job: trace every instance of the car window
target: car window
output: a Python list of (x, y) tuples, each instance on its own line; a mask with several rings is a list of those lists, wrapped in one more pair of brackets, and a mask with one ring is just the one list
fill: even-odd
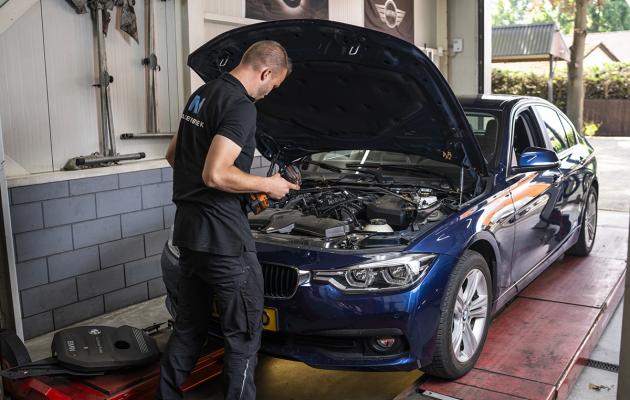
[(539, 142), (537, 130), (534, 128), (535, 120), (530, 109), (526, 108), (518, 113), (515, 118), (512, 133), (512, 141), (513, 147), (512, 146), (511, 166), (517, 166), (518, 157), (526, 148), (539, 146)]
[(466, 117), (479, 144), (483, 155), (490, 164), (493, 164), (495, 157), (498, 138), (498, 122), (496, 117), (490, 114), (468, 111), (466, 111)]
[(561, 114), (560, 115), (561, 122), (564, 128), (565, 133), (566, 141), (569, 147), (571, 147), (577, 144), (576, 132), (575, 131), (572, 124), (569, 121), (566, 116), (565, 116)]
[(545, 106), (535, 106), (536, 110), (542, 119), (545, 132), (548, 137), (554, 151), (558, 154), (569, 147), (566, 142), (565, 131), (560, 119), (555, 110)]

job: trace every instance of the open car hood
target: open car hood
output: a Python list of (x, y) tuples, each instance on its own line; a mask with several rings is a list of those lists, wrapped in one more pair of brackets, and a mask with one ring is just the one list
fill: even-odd
[(281, 86), (256, 103), (258, 111), (257, 146), (267, 159), (278, 153), (280, 161), (288, 162), (312, 153), (335, 150), (365, 149), (390, 151), (421, 155), (436, 160), (471, 167), (479, 173), (485, 174), (485, 162), (461, 106), (438, 69), (421, 50), (409, 43), (389, 35), (361, 27), (323, 20), (282, 20), (251, 25), (229, 31), (216, 37), (189, 55), (188, 64), (206, 83), (237, 66), (245, 50), (256, 41), (267, 39), (278, 41), (285, 47), (293, 63), (293, 71)]

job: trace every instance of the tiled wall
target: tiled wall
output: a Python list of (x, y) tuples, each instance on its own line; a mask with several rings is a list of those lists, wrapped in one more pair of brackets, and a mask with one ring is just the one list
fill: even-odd
[[(11, 214), (24, 333), (26, 339), (123, 307), (162, 295), (166, 292), (161, 277), (160, 256), (174, 218), (175, 208), (171, 201), (172, 191), (172, 169), (163, 168), (11, 188)], [(251, 172), (264, 176), (266, 160), (256, 157)]]

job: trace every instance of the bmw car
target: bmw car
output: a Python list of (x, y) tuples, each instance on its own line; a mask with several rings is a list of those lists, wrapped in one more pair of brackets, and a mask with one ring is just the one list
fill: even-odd
[[(273, 356), (298, 360), (316, 368), (385, 371), (418, 369), (442, 378), (457, 378), (471, 369), (480, 354), (492, 317), (544, 270), (565, 253), (586, 256), (591, 251), (596, 234), (598, 184), (593, 149), (562, 112), (544, 99), (491, 95), (457, 98), (433, 63), (416, 46), (380, 32), (329, 21), (286, 20), (241, 27), (216, 37), (190, 55), (189, 65), (206, 82), (235, 67), (246, 48), (257, 40), (272, 39), (284, 45), (293, 62), (293, 72), (277, 90), (258, 102), (257, 146), (260, 154), (270, 161), (270, 172), (292, 163), (302, 172), (302, 186), (263, 211), (248, 216), (265, 279), (264, 332), (261, 351)], [(178, 249), (169, 241), (164, 249), (162, 261), (170, 308), (175, 314)], [(210, 336), (221, 338), (216, 314), (209, 319)]]

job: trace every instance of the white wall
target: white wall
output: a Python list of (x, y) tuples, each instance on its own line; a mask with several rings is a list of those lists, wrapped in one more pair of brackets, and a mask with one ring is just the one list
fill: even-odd
[(485, 10), (485, 19), (484, 32), (485, 36), (484, 59), (484, 93), (490, 93), (491, 63), (491, 25), (490, 18), (492, 10), (491, 0), (448, 0), (448, 39), (463, 38), (463, 51), (459, 53), (451, 53), (449, 60), (449, 82), (455, 94), (478, 94), (478, 72), (480, 67), (478, 63), (478, 43), (477, 39), (478, 15), (478, 3), (483, 1)]
[[(0, 33), (0, 113), (4, 135), (6, 156), (31, 173), (59, 170), (69, 158), (98, 151), (100, 136), (98, 92), (92, 85), (96, 80), (96, 57), (92, 23), (89, 15), (77, 15), (64, 0), (37, 0), (27, 12)], [(218, 34), (253, 21), (245, 19), (244, 0), (154, 0), (156, 22), (157, 53), (162, 69), (158, 74), (158, 129), (164, 132), (177, 130), (180, 111), (188, 94), (203, 82), (185, 66), (187, 55)], [(448, 38), (464, 37), (464, 52), (448, 57), (450, 83), (457, 94), (477, 93), (477, 1), (485, 1), (487, 19), (491, 13), (490, 0), (414, 0), (414, 28), (415, 44), (419, 47), (443, 47), (445, 41), (441, 32), (445, 1), (448, 9)], [(116, 29), (119, 16), (115, 11), (107, 41), (109, 71), (115, 78), (111, 92), (116, 137), (127, 132), (144, 132), (146, 128), (145, 70), (139, 61), (145, 56), (144, 35), (144, 1), (136, 1), (140, 41), (139, 45)], [(329, 15), (331, 20), (364, 26), (364, 0), (329, 0)], [(118, 153), (144, 151), (149, 159), (162, 157), (168, 139), (124, 141), (117, 139)], [(488, 39), (486, 45), (488, 92), (490, 80), (490, 48)], [(440, 65), (446, 65), (446, 52)]]
[(49, 171), (52, 167), (51, 143), (44, 61), (44, 47), (42, 39), (41, 6), (37, 2), (0, 36), (0, 98), (0, 113), (6, 153), (31, 172)]
[[(188, 25), (187, 37), (190, 53), (211, 39), (220, 34), (236, 27), (260, 21), (245, 18), (245, 0), (189, 0), (187, 3)], [(329, 0), (329, 19), (336, 21), (363, 26), (364, 12), (364, 0)], [(204, 83), (195, 73), (187, 73), (185, 79), (189, 79), (191, 92)]]
[[(89, 14), (78, 15), (64, 0), (40, 0), (0, 35), (0, 101), (0, 112), (7, 156), (31, 173), (60, 170), (69, 158), (98, 151), (100, 136), (98, 89), (93, 86), (97, 78), (97, 61), (93, 24)], [(125, 132), (141, 133), (146, 131), (145, 69), (140, 60), (145, 57), (145, 21), (144, 1), (137, 1), (135, 7), (140, 44), (117, 29), (120, 16), (117, 11), (113, 11), (108, 36), (106, 40), (109, 72), (115, 79), (110, 89), (116, 137)], [(182, 99), (177, 77), (180, 66), (177, 62), (176, 31), (181, 28), (175, 19), (176, 1), (153, 0), (156, 32), (156, 53), (162, 69), (157, 75), (158, 113), (158, 130), (168, 133), (177, 129)], [(148, 158), (162, 158), (167, 139), (123, 141), (117, 139), (118, 153), (144, 151)]]
[(437, 28), (436, 24), (437, 0), (414, 0), (414, 41), (416, 46), (420, 48), (428, 47), (431, 48), (437, 48)]

